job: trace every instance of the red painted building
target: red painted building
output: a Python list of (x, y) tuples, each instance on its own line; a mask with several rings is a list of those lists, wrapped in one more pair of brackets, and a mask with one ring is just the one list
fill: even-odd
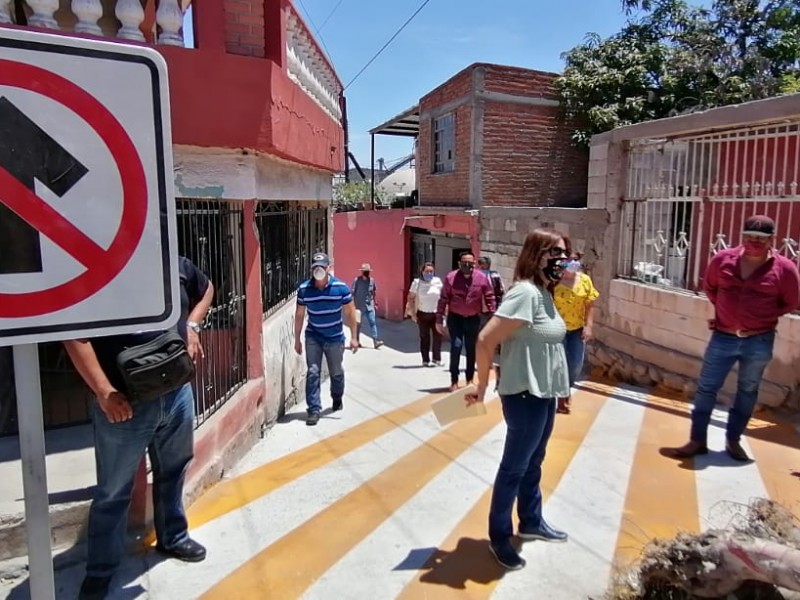
[[(86, 0), (73, 10), (67, 2), (0, 2), (0, 25), (152, 46), (162, 53), (168, 63), (180, 252), (194, 260), (212, 279), (218, 292), (201, 336), (207, 352), (196, 381), (197, 413), (196, 458), (190, 470), (188, 494), (195, 495), (260, 437), (263, 427), (273, 422), (287, 405), (302, 399), (304, 366), (293, 351), (293, 294), (300, 281), (308, 276), (312, 252), (329, 249), (331, 180), (343, 168), (342, 85), (333, 68), (290, 0), (205, 0), (194, 5), (185, 0), (147, 0), (143, 4), (121, 0)], [(89, 395), (59, 344), (41, 345), (46, 427), (87, 422)], [(0, 406), (0, 433), (15, 433), (13, 403), (5, 398)]]
[[(396, 264), (392, 270), (392, 296), (379, 304), (378, 313), (394, 319), (402, 316), (406, 288), (424, 261), (433, 261), (440, 275), (454, 268), (459, 254), (466, 249), (480, 254), (482, 240), (491, 240), (488, 220), (481, 220), (481, 207), (529, 207), (534, 206), (585, 207), (588, 172), (588, 153), (571, 144), (572, 127), (560, 119), (558, 97), (553, 85), (556, 74), (514, 67), (476, 62), (421, 98), (420, 103), (370, 131), (373, 137), (383, 135), (406, 136), (416, 138), (416, 196), (418, 204), (403, 215), (404, 227), (396, 236), (378, 237), (380, 218), (392, 223), (397, 219), (386, 211), (378, 211), (376, 218), (351, 217), (351, 213), (336, 214), (334, 220), (337, 273), (351, 273), (362, 262), (378, 262), (389, 244), (405, 249), (403, 266)], [(357, 247), (357, 257), (347, 249)], [(376, 278), (383, 276), (376, 270)]]

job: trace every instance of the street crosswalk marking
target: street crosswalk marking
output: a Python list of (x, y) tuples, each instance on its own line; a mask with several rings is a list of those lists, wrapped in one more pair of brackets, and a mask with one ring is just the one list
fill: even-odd
[(427, 483), (501, 421), (500, 402), (491, 402), (486, 416), (457, 422), (400, 458), (396, 462), (340, 500), (331, 504), (314, 517), (249, 560), (203, 595), (204, 600), (239, 598), (297, 598), (343, 555), (349, 551), (414, 495), (419, 488)]

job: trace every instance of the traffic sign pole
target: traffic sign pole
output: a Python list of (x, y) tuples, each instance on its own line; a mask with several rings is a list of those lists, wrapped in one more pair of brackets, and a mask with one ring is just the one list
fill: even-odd
[(23, 482), (30, 579), (30, 597), (39, 600), (53, 600), (55, 596), (54, 576), (53, 569), (46, 469), (46, 461), (41, 388), (39, 366), (38, 343), (13, 346), (20, 449), (23, 473)]

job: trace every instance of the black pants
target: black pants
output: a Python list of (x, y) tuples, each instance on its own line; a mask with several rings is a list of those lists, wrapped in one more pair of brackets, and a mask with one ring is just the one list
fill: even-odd
[[(442, 336), (436, 329), (436, 314), (418, 311), (416, 314), (420, 340), (420, 351), (423, 363), (429, 363), (432, 348), (433, 362), (441, 362), (441, 354)], [(431, 349), (431, 340), (434, 342)]]
[(457, 383), (459, 378), (459, 365), (462, 347), (466, 350), (466, 367), (465, 371), (467, 382), (473, 381), (476, 364), (476, 344), (481, 322), (480, 315), (466, 316), (450, 313), (447, 318), (447, 325), (450, 337), (450, 365), (451, 383)]

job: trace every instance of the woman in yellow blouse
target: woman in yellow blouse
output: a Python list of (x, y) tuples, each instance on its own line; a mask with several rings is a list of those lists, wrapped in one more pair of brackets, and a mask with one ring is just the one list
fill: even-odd
[[(599, 294), (590, 277), (581, 271), (580, 253), (571, 253), (569, 261), (560, 281), (553, 290), (555, 305), (566, 324), (567, 332), (563, 342), (567, 360), (570, 388), (572, 388), (583, 367), (586, 342), (591, 339), (593, 322), (593, 305)], [(570, 396), (563, 398), (559, 398), (557, 412), (565, 414), (570, 414)]]

